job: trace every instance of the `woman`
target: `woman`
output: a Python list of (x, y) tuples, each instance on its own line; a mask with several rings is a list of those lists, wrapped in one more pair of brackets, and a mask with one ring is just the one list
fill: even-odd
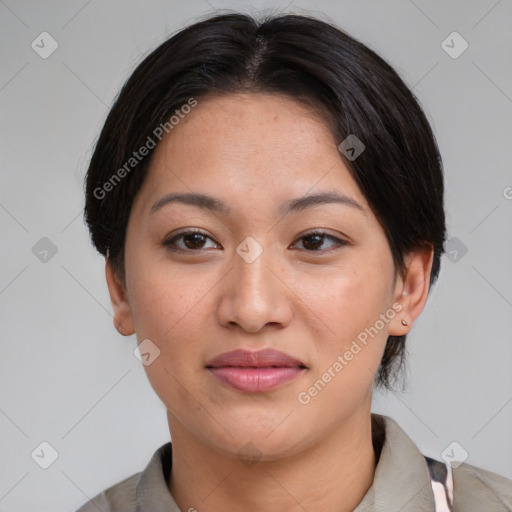
[(123, 335), (137, 334), (140, 356), (152, 387), (165, 405), (172, 441), (158, 449), (145, 469), (97, 495), (78, 511), (324, 511), (503, 511), (512, 509), (512, 482), (498, 475), (466, 464), (449, 465), (423, 456), (393, 419), (370, 413), (373, 386), (391, 388), (403, 366), (405, 338), (425, 306), (429, 291), (438, 276), (445, 237), (442, 164), (435, 139), (421, 107), (395, 71), (370, 49), (337, 28), (313, 18), (293, 15), (270, 17), (261, 22), (240, 14), (216, 16), (190, 26), (170, 38), (143, 60), (122, 89), (103, 127), (87, 173), (85, 215), (94, 245), (106, 259), (106, 276), (117, 328)]

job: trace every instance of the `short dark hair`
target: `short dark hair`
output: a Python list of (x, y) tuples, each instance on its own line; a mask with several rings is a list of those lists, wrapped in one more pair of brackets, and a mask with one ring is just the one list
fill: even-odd
[[(85, 180), (86, 200), (84, 215), (93, 243), (99, 252), (108, 258), (118, 275), (125, 281), (124, 246), (127, 225), (133, 201), (147, 173), (152, 151), (131, 170), (125, 166), (137, 149), (149, 143), (159, 125), (169, 124), (169, 117), (191, 100), (214, 95), (259, 92), (284, 95), (304, 104), (321, 114), (339, 144), (352, 134), (364, 143), (365, 149), (356, 159), (342, 157), (386, 234), (396, 268), (400, 273), (405, 270), (403, 257), (408, 251), (425, 247), (433, 248), (433, 263), (429, 285), (433, 284), (438, 276), (446, 233), (443, 203), (443, 175), (441, 158), (432, 130), (418, 101), (393, 68), (372, 50), (332, 24), (309, 16), (297, 15), (267, 15), (261, 21), (240, 12), (213, 16), (186, 27), (162, 43), (141, 62), (123, 86), (109, 113), (96, 143)], [(405, 336), (389, 336), (376, 379), (376, 385), (390, 389), (405, 362)]]

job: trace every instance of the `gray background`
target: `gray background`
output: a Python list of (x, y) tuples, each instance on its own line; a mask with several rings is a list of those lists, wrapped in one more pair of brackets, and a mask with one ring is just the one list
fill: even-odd
[[(0, 511), (71, 511), (105, 488), (143, 469), (156, 449), (170, 439), (164, 409), (146, 379), (142, 366), (133, 354), (137, 339), (121, 337), (112, 326), (111, 308), (104, 278), (104, 260), (92, 249), (81, 215), (83, 200), (82, 182), (92, 147), (115, 95), (140, 59), (179, 28), (216, 9), (235, 8), (250, 13), (266, 8), (313, 14), (333, 22), (377, 51), (397, 69), (424, 106), (438, 139), (445, 166), (448, 231), (453, 238), (451, 259), (443, 256), (441, 276), (409, 338), (409, 382), (407, 391), (375, 395), (374, 411), (392, 416), (425, 454), (440, 459), (445, 448), (456, 440), (469, 454), (467, 462), (512, 478), (512, 268), (512, 174), (510, 164), (512, 93), (512, 3), (508, 1), (346, 1), (238, 2), (218, 0), (156, 1), (102, 1), (38, 2), (0, 0), (1, 67), (0, 90), (1, 119), (0, 128), (1, 161), (0, 224), (2, 232), (2, 261), (0, 269), (0, 306), (2, 331), (0, 369)], [(45, 440), (59, 453), (56, 462), (44, 470), (31, 457), (31, 452)], [(469, 43), (469, 48), (455, 60), (440, 45), (455, 30)], [(30, 45), (45, 30), (59, 43), (56, 51), (44, 60)], [(58, 250), (43, 261), (34, 247), (43, 236), (49, 238)]]

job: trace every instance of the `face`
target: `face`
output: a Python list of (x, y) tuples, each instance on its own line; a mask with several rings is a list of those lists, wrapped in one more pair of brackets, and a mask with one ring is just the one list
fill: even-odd
[[(114, 307), (115, 321), (135, 332), (139, 343), (149, 338), (155, 360), (144, 367), (152, 387), (167, 408), (171, 434), (181, 429), (198, 442), (225, 454), (236, 455), (242, 446), (251, 441), (268, 460), (304, 450), (343, 426), (351, 418), (369, 416), (373, 381), (389, 334), (404, 335), (425, 301), (425, 290), (416, 286), (429, 270), (429, 260), (424, 258), (416, 284), (397, 277), (386, 235), (349, 172), (329, 130), (310, 110), (283, 96), (248, 94), (199, 100), (197, 105), (156, 148), (148, 175), (132, 206), (125, 243), (126, 288), (121, 289), (107, 263), (107, 277)], [(252, 352), (267, 348), (278, 350), (301, 363), (278, 369), (211, 369), (206, 366), (218, 355), (239, 349)], [(203, 194), (209, 201), (170, 199), (169, 194)], [(399, 321), (405, 317), (410, 324), (406, 329)], [(309, 197), (325, 194), (324, 200)]]

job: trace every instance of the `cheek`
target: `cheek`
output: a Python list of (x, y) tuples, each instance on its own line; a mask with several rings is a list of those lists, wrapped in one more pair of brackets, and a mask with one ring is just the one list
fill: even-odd
[[(363, 258), (346, 265), (327, 280), (324, 287), (313, 286), (314, 282), (308, 292), (309, 296), (307, 300), (316, 313), (330, 329), (322, 332), (321, 341), (315, 344), (318, 355), (317, 362), (311, 376), (311, 384), (321, 379), (319, 386), (322, 387), (322, 382), (329, 382), (329, 390), (318, 401), (318, 405), (340, 399), (347, 400), (349, 396), (357, 401), (371, 389), (374, 375), (377, 370), (381, 360), (388, 334), (388, 324), (382, 321), (380, 315), (389, 311), (390, 306), (393, 260), (384, 258), (368, 261)], [(385, 319), (389, 321), (393, 318), (389, 314)]]
[(208, 330), (203, 329), (200, 317), (207, 305), (205, 293), (212, 286), (194, 286), (195, 279), (183, 272), (175, 272), (168, 267), (160, 270), (157, 265), (153, 265), (150, 271), (148, 267), (134, 276), (132, 287), (132, 310), (138, 343), (148, 338), (157, 348), (160, 355), (150, 364), (144, 366), (148, 381), (157, 395), (168, 408), (172, 408), (174, 414), (180, 416), (180, 411), (188, 410), (192, 411), (197, 405), (193, 400), (187, 399), (187, 390), (192, 390), (190, 383), (195, 382), (197, 373), (201, 368), (201, 348)]
[[(378, 270), (370, 271), (368, 266), (365, 272), (350, 272), (329, 281), (329, 288), (333, 293), (310, 295), (311, 304), (315, 303), (315, 310), (330, 329), (327, 336), (323, 333), (320, 342), (316, 343), (317, 357), (306, 384), (297, 398), (303, 413), (311, 415), (325, 415), (327, 411), (332, 411), (326, 415), (336, 424), (344, 411), (352, 411), (371, 394), (375, 374), (380, 364), (387, 338), (387, 324), (382, 322), (380, 315), (389, 311), (389, 290), (382, 278), (377, 279)], [(393, 317), (388, 315), (388, 321)]]
[[(134, 323), (138, 342), (148, 339), (157, 346), (160, 353), (154, 363), (144, 368), (153, 387), (159, 396), (179, 393), (180, 383), (193, 381), (195, 373), (202, 370), (203, 347), (208, 344), (207, 336), (211, 331), (205, 323), (212, 315), (211, 294), (208, 293), (219, 279), (207, 272), (199, 270), (199, 266), (172, 266), (167, 262), (154, 261), (150, 264), (133, 266), (129, 287)], [(140, 259), (139, 263), (152, 261), (149, 257)], [(163, 400), (169, 403), (175, 403), (176, 396), (171, 401)]]
[(188, 322), (194, 309), (200, 307), (201, 298), (208, 289), (204, 274), (199, 277), (193, 268), (182, 266), (173, 266), (163, 261), (158, 261), (152, 254), (142, 255), (132, 262), (130, 280), (128, 284), (131, 305), (137, 336), (142, 338), (151, 337), (164, 342), (166, 337), (172, 337), (175, 332)]
[(380, 314), (385, 312), (389, 305), (391, 282), (385, 276), (390, 273), (389, 269), (385, 269), (379, 264), (372, 264), (360, 261), (337, 271), (332, 271), (320, 280), (310, 277), (302, 278), (301, 293), (301, 298), (305, 305), (310, 306), (329, 328), (329, 335), (339, 340), (348, 340), (355, 336), (364, 328), (374, 324)]

